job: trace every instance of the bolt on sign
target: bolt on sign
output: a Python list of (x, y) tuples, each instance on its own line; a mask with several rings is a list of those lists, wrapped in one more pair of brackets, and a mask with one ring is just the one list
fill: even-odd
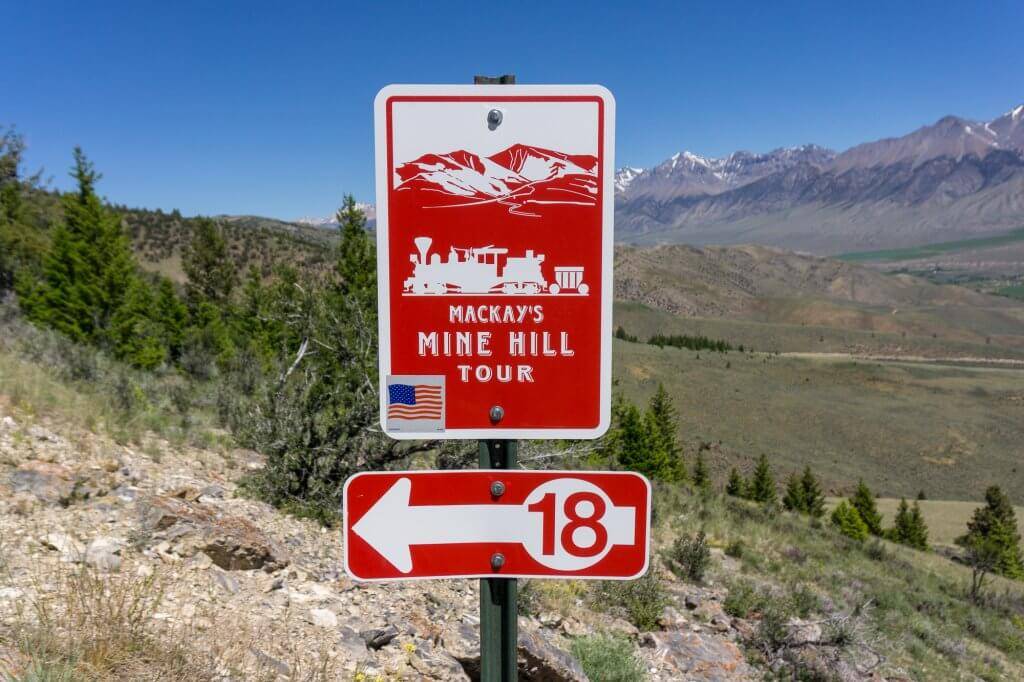
[(385, 87), (376, 97), (375, 112), (380, 345), (381, 423), (393, 438), (595, 438), (606, 430), (610, 421), (612, 296), (614, 99), (600, 86), (395, 86)]
[(649, 551), (650, 485), (642, 475), (624, 472), (514, 471), (478, 470), (375, 472), (357, 474), (347, 480), (344, 491), (344, 558), (346, 571), (355, 579), (378, 581), (460, 577), (633, 579), (647, 572)]

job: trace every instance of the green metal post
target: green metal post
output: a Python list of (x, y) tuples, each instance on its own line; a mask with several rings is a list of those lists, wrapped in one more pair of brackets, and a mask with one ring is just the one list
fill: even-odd
[[(517, 642), (518, 638), (517, 583), (516, 579), (496, 578), (480, 579), (481, 682), (515, 682), (517, 678)], [(513, 440), (488, 440), (479, 442), (479, 468), (498, 469), (515, 469), (517, 465), (517, 442)]]

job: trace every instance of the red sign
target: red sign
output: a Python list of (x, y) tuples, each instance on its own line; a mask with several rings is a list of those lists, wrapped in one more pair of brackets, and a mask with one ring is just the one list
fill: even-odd
[(650, 484), (637, 473), (546, 471), (457, 470), (361, 473), (349, 478), (344, 488), (345, 570), (356, 580), (399, 580), (457, 577), (517, 577), (631, 579), (646, 573), (649, 553)]
[(614, 99), (599, 86), (388, 86), (378, 96), (375, 103), (379, 284), (381, 424), (394, 438), (595, 438), (607, 429), (610, 413)]

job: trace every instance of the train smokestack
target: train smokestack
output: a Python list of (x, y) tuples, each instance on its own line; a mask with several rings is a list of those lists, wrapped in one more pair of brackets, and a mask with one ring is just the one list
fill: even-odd
[(429, 237), (418, 237), (414, 239), (414, 244), (415, 244), (420, 256), (420, 264), (427, 264), (427, 255), (433, 240)]

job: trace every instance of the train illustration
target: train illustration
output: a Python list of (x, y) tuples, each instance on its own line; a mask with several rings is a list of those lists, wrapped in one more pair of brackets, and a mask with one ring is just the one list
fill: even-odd
[(554, 268), (555, 281), (550, 283), (544, 277), (541, 266), (546, 256), (527, 249), (523, 256), (508, 256), (509, 249), (492, 245), (466, 248), (450, 247), (446, 260), (438, 253), (430, 254), (431, 237), (418, 237), (413, 239), (417, 252), (410, 255), (414, 273), (404, 281), (404, 292), (417, 295), (477, 294), (519, 295), (556, 294), (575, 291), (578, 295), (587, 295), (589, 287), (583, 280), (584, 268), (580, 266), (562, 266)]

